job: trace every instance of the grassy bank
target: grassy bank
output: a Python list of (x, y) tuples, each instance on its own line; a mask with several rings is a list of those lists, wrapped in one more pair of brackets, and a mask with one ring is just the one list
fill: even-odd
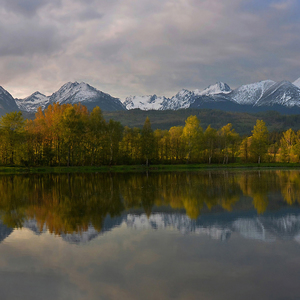
[(230, 169), (250, 169), (283, 168), (289, 169), (290, 168), (300, 168), (300, 163), (264, 163), (258, 164), (252, 163), (244, 164), (238, 163), (233, 164), (210, 164), (193, 164), (171, 165), (150, 165), (148, 168), (144, 165), (131, 165), (111, 166), (89, 167), (84, 166), (80, 167), (30, 167), (32, 168), (24, 167), (0, 167), (0, 174), (27, 174), (50, 173), (84, 173), (107, 172), (138, 172), (151, 171), (155, 172), (160, 171), (188, 171), (207, 170)]

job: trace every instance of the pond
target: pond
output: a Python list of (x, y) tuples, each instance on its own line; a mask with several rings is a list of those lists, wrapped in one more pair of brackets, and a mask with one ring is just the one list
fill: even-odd
[(0, 177), (0, 299), (16, 300), (39, 299), (236, 299), (300, 299), (300, 170), (222, 171), (155, 173), (120, 173), (17, 175)]

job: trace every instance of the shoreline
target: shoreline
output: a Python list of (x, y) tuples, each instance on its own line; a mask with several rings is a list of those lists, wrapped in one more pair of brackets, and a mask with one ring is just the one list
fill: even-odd
[(239, 170), (246, 169), (244, 170), (263, 169), (300, 169), (300, 163), (263, 163), (259, 164), (255, 163), (247, 163), (243, 164), (239, 163), (233, 163), (229, 164), (184, 164), (174, 165), (170, 164), (162, 165), (151, 165), (147, 167), (144, 165), (127, 165), (105, 166), (90, 166), (52, 167), (43, 166), (39, 167), (24, 167), (22, 166), (0, 167), (0, 175), (29, 174), (37, 174), (52, 173), (56, 174), (71, 173), (110, 173), (133, 172), (165, 172), (194, 171), (219, 170), (232, 170), (234, 169)]

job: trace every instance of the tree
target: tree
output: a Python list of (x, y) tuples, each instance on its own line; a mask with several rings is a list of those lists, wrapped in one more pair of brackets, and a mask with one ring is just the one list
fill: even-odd
[(248, 162), (250, 154), (250, 151), (251, 137), (245, 137), (242, 141), (240, 145), (240, 157), (243, 162)]
[(208, 155), (208, 163), (211, 164), (211, 161), (214, 155), (217, 139), (217, 130), (213, 128), (209, 125), (205, 131), (204, 134), (204, 141), (205, 149)]
[(229, 155), (231, 151), (231, 154), (232, 159), (234, 162), (234, 157), (235, 153), (237, 150), (237, 141), (239, 140), (239, 136), (232, 127), (232, 123), (228, 123), (228, 124), (224, 126), (220, 129), (219, 134), (221, 138), (221, 147), (223, 154), (223, 164), (225, 163), (227, 164), (229, 159)]
[(256, 124), (253, 129), (251, 139), (250, 152), (253, 158), (254, 158), (259, 164), (267, 152), (268, 148), (268, 130), (263, 120), (257, 120)]
[(181, 126), (173, 126), (175, 127), (171, 127), (169, 131), (170, 135), (170, 144), (171, 160), (173, 161), (177, 161), (183, 159), (184, 153), (184, 147), (182, 139), (183, 129), (183, 127)]
[(90, 165), (99, 164), (100, 158), (100, 154), (103, 147), (105, 130), (106, 123), (103, 117), (101, 109), (97, 106), (91, 111), (87, 124), (87, 149), (90, 153)]
[(284, 132), (282, 137), (280, 141), (281, 150), (280, 152), (281, 160), (284, 162), (290, 162), (292, 157), (292, 153), (293, 147), (295, 144), (296, 137), (294, 131), (291, 129), (290, 129), (285, 132)]
[(195, 116), (189, 116), (185, 122), (185, 125), (183, 129), (183, 138), (185, 142), (186, 146), (187, 156), (187, 162), (189, 162), (195, 160), (200, 151), (200, 148), (203, 136), (203, 131), (201, 127), (200, 128), (200, 123), (199, 119)]
[(67, 166), (73, 165), (74, 161), (74, 156), (78, 155), (79, 157), (81, 148), (84, 132), (85, 134), (85, 122), (83, 116), (87, 114), (87, 110), (81, 110), (82, 106), (80, 105), (68, 105), (64, 112), (62, 116), (61, 127), (64, 145), (67, 151)]
[(17, 152), (21, 145), (24, 140), (25, 134), (24, 126), (25, 122), (21, 112), (11, 112), (1, 117), (0, 124), (2, 140), (2, 147), (4, 147), (3, 152), (5, 161), (9, 161), (12, 166), (15, 162), (15, 157)]
[(154, 148), (154, 135), (153, 131), (151, 127), (150, 119), (147, 117), (145, 121), (144, 125), (141, 132), (141, 144), (143, 160), (144, 158), (146, 161), (146, 166), (150, 165), (149, 164), (149, 159), (151, 159), (153, 154)]
[(110, 120), (106, 126), (106, 130), (107, 144), (109, 152), (109, 164), (111, 165), (114, 161), (116, 162), (119, 150), (119, 145), (122, 139), (123, 127), (120, 122), (114, 121), (115, 120)]

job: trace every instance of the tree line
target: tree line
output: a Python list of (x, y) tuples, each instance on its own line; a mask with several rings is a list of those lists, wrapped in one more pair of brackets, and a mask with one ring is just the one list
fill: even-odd
[(263, 120), (258, 120), (253, 128), (251, 136), (241, 136), (233, 129), (231, 122), (219, 129), (213, 128), (209, 125), (205, 130), (201, 127), (199, 119), (195, 116), (188, 117), (185, 122), (185, 126), (175, 126), (167, 130), (152, 130), (150, 119), (146, 118), (143, 128), (135, 128), (123, 127), (121, 123), (113, 120), (105, 121), (100, 108), (96, 107), (90, 112), (82, 104), (62, 104), (55, 103), (43, 111), (39, 108), (34, 120), (25, 120), (20, 112), (14, 112), (4, 115), (0, 120), (0, 164), (5, 166), (9, 165), (42, 166), (92, 166), (126, 164), (150, 164), (214, 163), (253, 162), (299, 162), (300, 154), (300, 130), (296, 132), (290, 129), (285, 132), (269, 134), (268, 130)]

